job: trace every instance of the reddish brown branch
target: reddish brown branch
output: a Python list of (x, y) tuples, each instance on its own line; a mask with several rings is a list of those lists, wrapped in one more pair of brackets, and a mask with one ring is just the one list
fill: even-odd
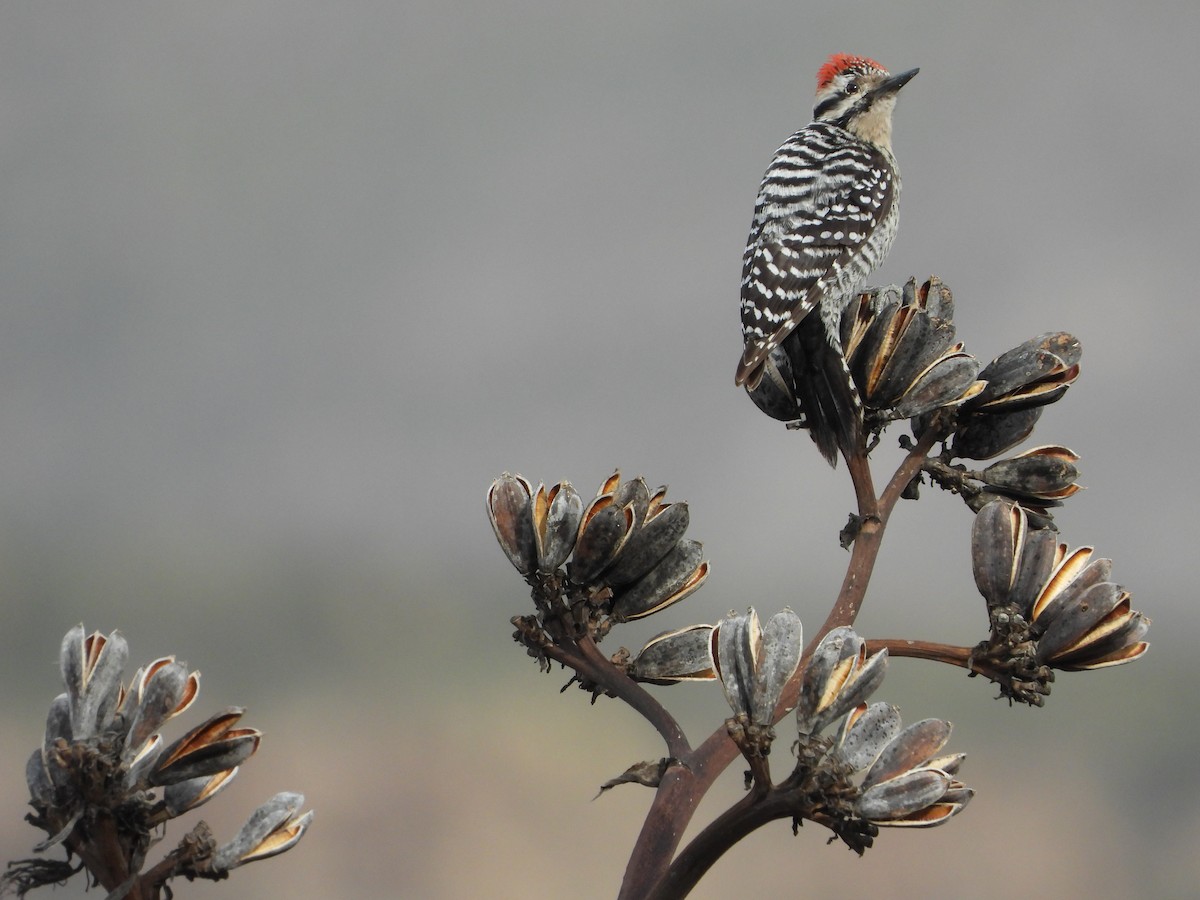
[[(619, 900), (649, 897), (683, 897), (695, 881), (668, 886), (665, 881), (682, 835), (705, 793), (721, 772), (739, 755), (735, 746), (721, 726), (687, 757), (680, 757), (682, 765), (669, 769), (658, 789), (626, 869)], [(849, 565), (839, 596), (824, 624), (809, 644), (795, 676), (785, 688), (776, 711), (776, 722), (796, 707), (804, 665), (820, 639), (836, 626), (853, 624), (861, 608), (890, 514), (906, 487), (920, 472), (923, 461), (942, 434), (936, 423), (916, 441), (880, 495), (876, 498), (866, 450), (845, 459), (854, 484), (858, 507), (858, 531), (853, 544)], [(747, 833), (775, 816), (759, 819), (757, 814), (737, 820)], [(693, 853), (694, 842), (683, 853)]]
[(873, 654), (886, 647), (890, 657), (900, 657), (917, 658), (946, 663), (972, 670), (972, 658), (973, 648), (957, 646), (925, 641), (900, 639), (873, 639), (866, 642), (867, 654)]

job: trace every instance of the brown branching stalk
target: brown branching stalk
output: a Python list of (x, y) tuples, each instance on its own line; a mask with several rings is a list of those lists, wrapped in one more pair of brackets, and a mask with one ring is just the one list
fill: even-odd
[[(716, 860), (738, 841), (771, 820), (813, 821), (861, 855), (886, 825), (940, 825), (964, 809), (974, 792), (956, 778), (965, 754), (943, 752), (952, 726), (941, 719), (922, 719), (904, 729), (896, 706), (867, 700), (881, 682), (890, 656), (950, 664), (995, 683), (1007, 701), (1043, 706), (1057, 670), (1078, 671), (1130, 662), (1145, 653), (1149, 619), (1131, 607), (1129, 593), (1111, 580), (1111, 561), (1058, 542), (1052, 511), (1077, 491), (1077, 455), (1063, 446), (1041, 446), (976, 469), (956, 460), (993, 460), (1028, 437), (1046, 405), (1060, 399), (1079, 374), (1079, 342), (1062, 331), (1037, 336), (982, 366), (955, 341), (952, 298), (946, 286), (933, 277), (926, 284), (868, 290), (842, 314), (845, 362), (862, 402), (860, 428), (849, 428), (837, 439), (857, 503), (840, 539), (851, 552), (842, 585), (823, 623), (805, 644), (799, 616), (788, 608), (762, 621), (755, 610), (655, 635), (635, 656), (625, 649), (607, 658), (596, 645), (621, 623), (651, 615), (684, 599), (703, 584), (709, 570), (700, 544), (686, 537), (687, 504), (666, 502), (665, 491), (612, 475), (587, 505), (568, 481), (547, 488), (506, 472), (488, 491), (488, 515), (503, 551), (532, 588), (535, 614), (514, 617), (515, 637), (546, 671), (554, 661), (572, 670), (571, 680), (593, 696), (622, 699), (650, 722), (667, 744), (663, 758), (637, 763), (603, 787), (634, 782), (656, 791), (625, 869), (619, 900), (673, 900), (687, 896)], [(900, 499), (918, 499), (923, 483), (960, 497), (972, 514), (972, 568), (987, 611), (988, 636), (971, 647), (912, 639), (866, 640), (855, 632), (888, 525)], [(710, 679), (719, 682), (733, 714), (701, 742), (693, 745), (667, 709), (642, 686)], [(765, 378), (749, 394), (763, 412), (794, 427), (807, 425), (798, 378), (810, 377), (802, 345), (773, 351)], [(681, 846), (683, 835), (712, 784), (739, 756), (746, 764), (746, 794)], [(869, 456), (887, 423), (907, 419), (913, 434), (900, 440), (904, 455), (880, 491)]]
[[(682, 853), (673, 865), (671, 859), (702, 797), (722, 772), (738, 757), (738, 750), (722, 728), (717, 730), (691, 756), (679, 757), (681, 771), (660, 786), (629, 861), (619, 896), (621, 900), (662, 900), (684, 896), (718, 857), (751, 831), (770, 820), (791, 814), (768, 815), (771, 804), (756, 803), (749, 796), (716, 820), (695, 840), (703, 842), (700, 848)], [(908, 453), (879, 497), (874, 492), (870, 463), (865, 450), (846, 459), (858, 502), (858, 528), (841, 591), (826, 621), (808, 645), (797, 674), (787, 683), (776, 711), (776, 723), (796, 706), (804, 664), (814, 647), (835, 627), (853, 624), (861, 610), (889, 518), (906, 485), (919, 473), (929, 451), (944, 434), (931, 426)]]

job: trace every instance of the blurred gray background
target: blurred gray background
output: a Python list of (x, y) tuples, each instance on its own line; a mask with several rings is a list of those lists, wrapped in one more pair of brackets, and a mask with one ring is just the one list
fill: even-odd
[[(495, 546), (482, 506), (487, 484), (505, 469), (591, 491), (615, 466), (685, 498), (714, 568), (707, 586), (681, 607), (612, 634), (605, 650), (751, 604), (768, 614), (788, 603), (816, 628), (845, 571), (835, 537), (854, 499), (843, 471), (832, 475), (807, 439), (766, 420), (734, 386), (740, 257), (758, 180), (776, 146), (810, 117), (814, 71), (831, 51), (866, 53), (894, 69), (922, 67), (900, 100), (894, 141), (905, 184), (899, 237), (879, 281), (938, 273), (955, 289), (959, 335), (985, 360), (1043, 330), (1070, 329), (1084, 344), (1083, 376), (1029, 443), (1064, 443), (1082, 454), (1084, 491), (1058, 517), (1065, 541), (1096, 546), (1154, 621), (1152, 653), (1134, 666), (1060, 678), (1046, 709), (1008, 708), (987, 683), (923, 663), (897, 660), (879, 697), (900, 703), (907, 719), (949, 717), (978, 797), (962, 817), (934, 832), (886, 832), (862, 861), (812, 826), (793, 839), (785, 822), (758, 832), (717, 865), (696, 896), (813, 896), (832, 889), (932, 897), (1193, 897), (1200, 874), (1195, 688), (1186, 685), (1200, 618), (1185, 563), (1194, 562), (1196, 493), (1183, 458), (1195, 450), (1196, 212), (1200, 197), (1195, 56), (1200, 8), (1189, 3), (490, 3), (407, 0), (401, 3), (7, 4), (0, 11), (0, 677), (0, 856), (24, 857), (41, 834), (24, 824), (23, 766), (58, 690), (57, 645), (71, 624), (124, 632), (135, 664), (172, 652), (203, 671), (202, 696), (179, 730), (226, 704), (243, 704), (266, 737), (258, 756), (203, 816), (229, 836), (252, 807), (280, 789), (304, 790), (318, 817), (299, 849), (214, 885), (179, 885), (178, 897), (613, 897), (650, 793), (628, 786), (591, 802), (599, 783), (661, 749), (652, 731), (622, 706), (559, 690), (566, 674), (541, 675), (510, 638), (509, 617), (527, 608), (526, 589)], [(975, 643), (986, 620), (968, 568), (969, 515), (956, 498), (931, 492), (898, 510), (860, 624), (863, 633)], [(697, 741), (725, 717), (720, 691), (707, 684), (664, 693)], [(696, 821), (707, 820), (741, 790), (735, 764)], [(881, 473), (898, 460), (893, 432), (875, 454)]]

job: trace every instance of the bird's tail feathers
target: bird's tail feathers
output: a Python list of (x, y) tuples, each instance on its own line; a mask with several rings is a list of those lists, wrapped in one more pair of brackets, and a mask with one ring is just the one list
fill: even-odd
[(819, 322), (802, 322), (785, 344), (793, 368), (795, 392), (805, 419), (805, 424), (820, 452), (832, 466), (836, 467), (838, 452), (849, 455), (861, 444), (864, 431), (862, 403), (840, 348), (831, 347)]

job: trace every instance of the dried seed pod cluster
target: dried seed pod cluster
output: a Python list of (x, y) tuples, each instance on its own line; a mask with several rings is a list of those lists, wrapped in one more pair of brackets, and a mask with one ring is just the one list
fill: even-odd
[[(818, 784), (822, 794), (809, 800), (828, 820), (821, 820), (858, 853), (870, 845), (876, 826), (937, 826), (960, 811), (974, 794), (955, 777), (965, 755), (941, 753), (952, 731), (949, 722), (929, 718), (903, 729), (899, 711), (890, 704), (865, 702), (883, 680), (887, 664), (886, 649), (867, 657), (864, 640), (847, 626), (831, 630), (819, 643), (804, 671), (796, 714), (801, 738), (795, 780), (807, 795)], [(822, 737), (821, 732), (840, 721), (833, 739)], [(813, 778), (814, 772), (825, 772), (825, 778)]]
[(875, 411), (877, 420), (908, 418), (961, 403), (978, 394), (985, 386), (976, 380), (980, 364), (955, 341), (952, 294), (947, 286), (934, 276), (918, 287), (912, 278), (900, 290), (894, 286), (866, 292), (842, 314), (842, 340), (847, 362), (867, 410)]
[[(958, 492), (976, 512), (996, 493), (1019, 499), (1043, 514), (1043, 526), (1053, 521), (1045, 508), (1055, 506), (1078, 490), (1075, 453), (1063, 447), (1040, 447), (988, 467), (983, 473), (954, 472), (949, 465), (953, 459), (991, 460), (1016, 446), (1031, 434), (1045, 406), (1060, 399), (1080, 375), (1081, 343), (1064, 331), (1041, 334), (1004, 353), (983, 367), (956, 341), (953, 297), (948, 287), (935, 276), (918, 286), (914, 278), (903, 285), (867, 289), (843, 310), (840, 337), (847, 367), (864, 407), (866, 434), (878, 433), (891, 419), (911, 419), (913, 435), (920, 435), (935, 426), (948, 443), (942, 457), (944, 478), (929, 472), (944, 487)], [(763, 412), (794, 427), (805, 427), (806, 416), (795, 387), (795, 373), (807, 366), (800, 342), (792, 341), (775, 349), (766, 363), (763, 380), (750, 396)], [(960, 491), (967, 476), (981, 484)]]
[[(257, 750), (262, 735), (255, 729), (237, 726), (244, 711), (233, 707), (215, 715), (167, 746), (160, 729), (191, 706), (199, 691), (199, 675), (171, 657), (158, 658), (136, 672), (128, 688), (121, 681), (129, 649), (120, 632), (86, 634), (81, 624), (66, 633), (59, 656), (65, 690), (50, 706), (44, 741), (27, 762), (26, 775), (34, 811), (29, 820), (50, 835), (37, 849), (43, 850), (60, 843), (90, 867), (93, 877), (111, 891), (138, 878), (154, 834), (168, 821), (207, 802), (231, 782), (240, 767)], [(220, 847), (202, 822), (186, 836), (171, 857), (173, 865), (154, 867), (154, 891), (173, 876), (219, 878), (236, 865), (285, 851), (299, 840), (311, 822), (312, 812), (301, 815), (302, 795), (280, 795), (259, 809), (232, 843)], [(24, 890), (62, 878), (61, 870), (32, 864), (16, 864), (5, 877), (4, 885)]]
[[(977, 379), (980, 364), (955, 341), (952, 295), (948, 287), (934, 276), (919, 286), (911, 278), (902, 288), (894, 285), (867, 290), (844, 310), (841, 322), (841, 342), (848, 367), (868, 415), (869, 425), (876, 430), (889, 420), (919, 416), (941, 408), (959, 405), (983, 391), (985, 385)], [(805, 414), (796, 392), (794, 374), (806, 365), (799, 342), (791, 342), (773, 351), (765, 369), (764, 380), (750, 396), (763, 412), (785, 422), (803, 422)]]
[(898, 710), (892, 705), (878, 703), (857, 705), (844, 720), (832, 752), (854, 771), (864, 773), (855, 807), (860, 817), (878, 826), (932, 826), (940, 824), (962, 810), (975, 793), (956, 778), (966, 754), (942, 754), (951, 733), (951, 723), (938, 719), (926, 719), (903, 728)]
[(586, 506), (569, 482), (535, 488), (524, 477), (506, 473), (494, 481), (487, 495), (487, 510), (497, 539), (509, 560), (532, 584), (544, 587), (550, 579), (566, 578), (562, 589), (573, 598), (582, 597), (593, 620), (625, 621), (648, 616), (686, 598), (706, 580), (709, 569), (701, 544), (684, 536), (689, 523), (687, 503), (666, 501), (666, 486), (651, 491), (642, 477), (622, 482), (619, 472), (609, 476)]
[(972, 543), (973, 568), (977, 585), (988, 606), (992, 636), (977, 652), (979, 656), (1001, 661), (1020, 676), (1010, 696), (1039, 705), (1049, 686), (1039, 691), (1024, 682), (1044, 669), (1083, 670), (1112, 666), (1136, 660), (1149, 649), (1145, 639), (1151, 620), (1132, 608), (1130, 592), (1110, 581), (1111, 560), (1096, 557), (1091, 546), (1070, 551), (1052, 532), (1032, 528), (1024, 508), (1007, 500), (996, 500), (981, 509), (973, 524)]
[(959, 458), (980, 460), (993, 458), (1016, 446), (1031, 433), (1045, 406), (1060, 400), (1079, 375), (1082, 350), (1078, 339), (1064, 331), (1038, 335), (996, 358), (979, 372), (978, 377), (986, 386), (963, 404), (958, 413), (950, 455)]

